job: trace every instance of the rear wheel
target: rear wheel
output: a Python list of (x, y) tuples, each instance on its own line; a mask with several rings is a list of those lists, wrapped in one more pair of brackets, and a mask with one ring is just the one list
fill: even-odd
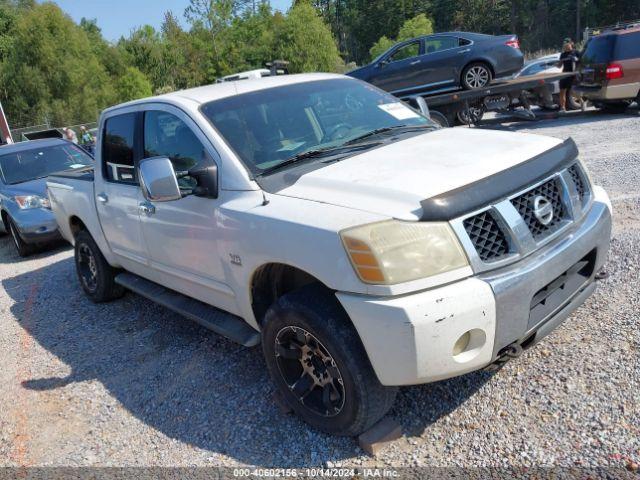
[(486, 63), (478, 62), (474, 62), (465, 67), (462, 73), (461, 83), (464, 89), (471, 90), (485, 87), (492, 81), (492, 73), (490, 68)]
[(596, 104), (598, 108), (607, 113), (624, 113), (631, 103), (631, 101), (619, 101), (615, 102), (604, 102)]
[(8, 220), (9, 232), (12, 238), (14, 244), (16, 248), (17, 252), (20, 257), (26, 257), (30, 255), (33, 251), (33, 247), (25, 242), (21, 237), (19, 232), (15, 224), (10, 217)]
[(114, 282), (117, 271), (109, 265), (91, 236), (86, 230), (82, 230), (76, 235), (75, 242), (75, 259), (77, 274), (82, 287), (86, 294), (93, 302), (98, 303), (104, 302), (121, 297), (124, 293), (124, 288)]
[(397, 391), (396, 387), (386, 387), (380, 384), (370, 363), (358, 335), (348, 317), (331, 292), (319, 285), (311, 285), (284, 295), (267, 311), (263, 328), (263, 350), (270, 375), (283, 396), (284, 401), (306, 422), (321, 431), (335, 435), (354, 436), (364, 432), (384, 416), (393, 403)]

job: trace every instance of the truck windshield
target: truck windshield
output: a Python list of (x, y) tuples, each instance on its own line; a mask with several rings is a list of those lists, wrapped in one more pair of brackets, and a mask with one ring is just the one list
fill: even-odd
[(589, 64), (609, 63), (612, 59), (615, 40), (616, 37), (612, 35), (607, 35), (599, 37), (594, 37), (588, 42), (583, 55), (582, 56), (582, 63)]
[(93, 159), (80, 148), (71, 144), (67, 145), (57, 145), (31, 149), (7, 154), (0, 156), (0, 175), (4, 184), (17, 184), (40, 178), (46, 177), (54, 173), (67, 170), (82, 168), (93, 164)]
[(414, 131), (424, 127), (435, 127), (431, 121), (407, 106), (394, 97), (362, 82), (350, 79), (333, 79), (307, 82), (267, 89), (239, 95), (205, 104), (201, 110), (254, 175), (259, 175), (295, 158), (303, 158), (307, 152), (330, 152), (348, 144), (356, 146), (360, 137), (370, 142), (377, 133), (395, 131), (396, 127), (415, 127)]

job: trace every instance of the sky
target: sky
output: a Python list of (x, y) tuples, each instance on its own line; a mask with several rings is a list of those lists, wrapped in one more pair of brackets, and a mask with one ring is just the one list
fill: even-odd
[[(77, 22), (83, 17), (91, 19), (96, 18), (98, 26), (102, 29), (102, 33), (107, 40), (115, 41), (123, 35), (127, 36), (133, 28), (145, 24), (149, 24), (155, 27), (160, 27), (164, 17), (164, 12), (171, 10), (186, 24), (183, 13), (190, 0), (55, 0), (57, 4)], [(290, 7), (292, 0), (271, 0), (272, 6), (276, 9), (284, 11)]]

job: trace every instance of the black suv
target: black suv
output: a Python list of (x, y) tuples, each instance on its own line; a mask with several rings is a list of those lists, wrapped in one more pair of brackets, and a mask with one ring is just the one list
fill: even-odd
[(408, 40), (396, 45), (378, 57), (370, 64), (346, 74), (368, 82), (399, 97), (407, 97), (417, 93), (450, 91), (462, 88), (467, 89), (481, 88), (490, 83), (493, 78), (507, 76), (517, 72), (523, 67), (525, 61), (516, 35), (495, 36), (464, 32), (447, 32)]

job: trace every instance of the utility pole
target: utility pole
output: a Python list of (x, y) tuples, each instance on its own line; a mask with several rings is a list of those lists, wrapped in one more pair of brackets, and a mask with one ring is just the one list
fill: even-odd
[(580, 35), (581, 37), (581, 1), (583, 0), (576, 0), (576, 34), (575, 39), (576, 43), (581, 41)]

